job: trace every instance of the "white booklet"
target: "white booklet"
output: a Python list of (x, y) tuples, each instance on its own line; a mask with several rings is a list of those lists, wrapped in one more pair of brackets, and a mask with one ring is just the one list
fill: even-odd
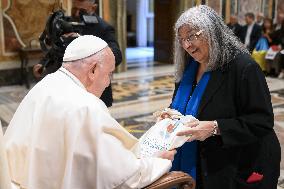
[(134, 149), (135, 154), (139, 157), (152, 157), (158, 155), (158, 152), (174, 149), (179, 147), (183, 145), (191, 136), (176, 136), (177, 133), (181, 131), (188, 129), (184, 124), (192, 121), (196, 121), (197, 119), (190, 115), (184, 116), (178, 112), (174, 110), (169, 109), (165, 109), (160, 115), (163, 119), (159, 121), (146, 132), (139, 140)]

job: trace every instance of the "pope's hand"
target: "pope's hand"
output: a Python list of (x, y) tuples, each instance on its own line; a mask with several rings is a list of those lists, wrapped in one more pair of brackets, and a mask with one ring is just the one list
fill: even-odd
[(209, 137), (212, 136), (212, 132), (214, 129), (214, 122), (212, 121), (198, 121), (193, 122), (189, 122), (186, 126), (189, 128), (187, 130), (181, 131), (177, 133), (177, 136), (190, 136), (189, 140), (188, 140), (189, 142), (195, 140), (203, 141)]
[(176, 150), (172, 150), (168, 151), (164, 151), (160, 152), (159, 153), (157, 156), (163, 159), (167, 159), (173, 161), (174, 159), (175, 153), (176, 155)]

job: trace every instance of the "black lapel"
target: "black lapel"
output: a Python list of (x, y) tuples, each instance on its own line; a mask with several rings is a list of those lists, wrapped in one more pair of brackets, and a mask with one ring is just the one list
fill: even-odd
[(226, 78), (227, 72), (228, 71), (224, 71), (216, 70), (217, 71), (212, 71), (210, 80), (209, 80), (206, 88), (203, 94), (199, 107), (197, 115), (198, 118), (200, 114), (206, 105), (210, 100), (216, 92), (221, 85), (225, 78)]
[(256, 24), (256, 22), (253, 26), (252, 33), (251, 31), (251, 36), (255, 34), (256, 32), (256, 26), (257, 28)]
[(248, 25), (246, 25), (245, 24), (244, 29), (245, 35), (247, 33)]

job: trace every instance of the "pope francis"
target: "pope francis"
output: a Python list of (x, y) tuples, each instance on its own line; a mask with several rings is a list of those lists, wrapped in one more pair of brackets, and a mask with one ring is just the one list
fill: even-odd
[(107, 108), (99, 98), (105, 87), (109, 85), (111, 74), (115, 67), (115, 58), (106, 42), (96, 36), (86, 35), (73, 40), (66, 49), (63, 60), (63, 66), (56, 72), (47, 76), (32, 88), (22, 101), (12, 119), (4, 136), (5, 145), (13, 188), (34, 189), (85, 189), (140, 188), (148, 185), (160, 177), (170, 169), (175, 151), (168, 151), (160, 154), (160, 157), (143, 158), (139, 159), (133, 152), (133, 148), (137, 142), (136, 138), (130, 134), (113, 119), (109, 113)]

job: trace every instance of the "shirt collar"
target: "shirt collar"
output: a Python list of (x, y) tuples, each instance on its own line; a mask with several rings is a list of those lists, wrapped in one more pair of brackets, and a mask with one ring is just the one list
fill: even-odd
[(247, 26), (251, 27), (254, 26), (255, 22), (256, 21), (253, 22)]

